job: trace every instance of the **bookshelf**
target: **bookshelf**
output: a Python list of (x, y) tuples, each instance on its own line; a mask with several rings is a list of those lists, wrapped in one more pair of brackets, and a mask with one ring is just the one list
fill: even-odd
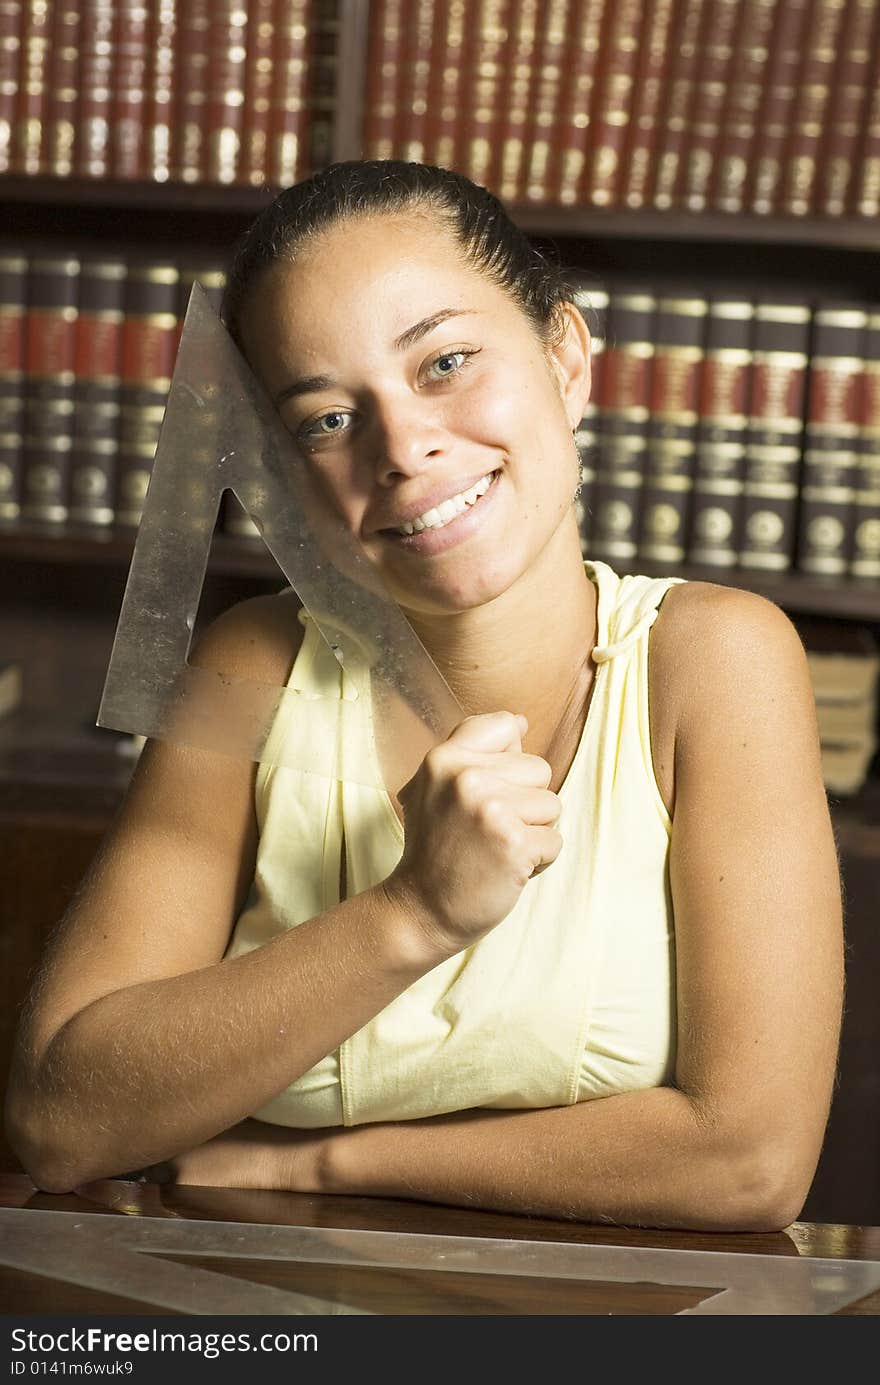
[[(19, 711), (0, 719), (0, 854), (5, 853), (0, 892), (15, 903), (20, 955), (35, 959), (37, 942), (71, 893), (123, 795), (132, 765), (112, 733), (97, 732), (93, 725), (133, 544), (133, 531), (110, 527), (98, 537), (80, 530), (21, 522), (0, 529), (0, 654), (20, 658), (25, 670), (25, 700)], [(742, 283), (785, 293), (880, 305), (876, 268), (880, 239), (880, 215), (811, 211), (761, 213), (748, 209), (599, 205), (588, 195), (569, 203), (530, 195), (522, 183), (519, 196), (504, 199), (521, 228), (569, 266), (598, 278), (649, 278), (656, 286), (712, 283), (734, 292)], [(0, 176), (4, 223), (0, 244), (24, 254), (199, 256), (222, 263), (233, 241), (273, 194), (269, 183), (189, 181), (26, 173), (7, 164)], [(880, 1127), (875, 1064), (880, 1034), (876, 1013), (856, 984), (844, 1044), (844, 1076), (819, 1177), (808, 1211), (813, 1219), (880, 1222), (880, 1137), (865, 1150), (864, 1130)], [(336, 159), (369, 155), (374, 118), (370, 60), (378, 31), (395, 13), (414, 22), (423, 7), (410, 0), (302, 0), (301, 13), (316, 15), (331, 37), (332, 100), (327, 129), (313, 146)], [(880, 579), (654, 562), (634, 557), (615, 563), (620, 571), (662, 572), (750, 588), (774, 601), (790, 614), (867, 625), (880, 639)], [(877, 974), (876, 907), (880, 872), (880, 768), (875, 760), (872, 774), (857, 795), (830, 797), (847, 887), (852, 976)], [(279, 588), (280, 574), (259, 543), (220, 532), (215, 537), (199, 620), (245, 597)], [(595, 9), (602, 36), (610, 43), (612, 7), (590, 0), (563, 5), (546, 1), (509, 7), (550, 18), (564, 11), (576, 19)], [(455, 133), (440, 100), (443, 73), (428, 61), (429, 132), (435, 140)], [(407, 151), (407, 102), (415, 100), (402, 64), (392, 106), (397, 156)], [(513, 68), (500, 63), (492, 138), (503, 149), (503, 116), (515, 100)], [(667, 67), (659, 77), (655, 115), (668, 108), (684, 78)], [(549, 100), (547, 82), (533, 85), (525, 135), (537, 139), (539, 102)], [(862, 111), (862, 154), (877, 159), (876, 112)], [(776, 11), (819, 13), (823, 0), (778, 0)], [(476, 71), (479, 43), (472, 21), (459, 56)], [(22, 891), (19, 880), (40, 878), (37, 861), (52, 861), (44, 892)], [(506, 6), (487, 2), (462, 7), (495, 25)], [(669, 0), (669, 25), (683, 24), (692, 0)], [(574, 61), (563, 75), (570, 106), (572, 80), (594, 79)], [(414, 29), (401, 50), (411, 61), (420, 40)], [(652, 24), (661, 24), (665, 0), (648, 4)], [(860, 1168), (847, 1175), (856, 1144), (862, 1147)], [(854, 78), (840, 58), (837, 76), (852, 87)], [(869, 55), (880, 51), (880, 24), (876, 20)], [(850, 23), (858, 5), (846, 0), (842, 12)], [(549, 127), (564, 143), (565, 133), (555, 116)], [(436, 15), (447, 17), (453, 6), (437, 2)], [(542, 72), (541, 43), (530, 59)], [(587, 100), (604, 90), (600, 73)], [(461, 96), (458, 109), (466, 113), (474, 103)], [(15, 992), (30, 962), (16, 970)], [(859, 1088), (858, 1114), (849, 1097)], [(700, 84), (692, 73), (692, 100)]]

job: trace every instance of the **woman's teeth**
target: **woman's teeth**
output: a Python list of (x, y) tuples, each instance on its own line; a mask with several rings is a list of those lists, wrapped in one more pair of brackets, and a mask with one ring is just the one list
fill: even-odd
[(440, 528), (449, 523), (467, 508), (473, 505), (480, 496), (484, 494), (491, 484), (494, 473), (490, 473), (479, 480), (473, 487), (446, 500), (436, 507), (430, 509), (412, 521), (396, 527), (394, 532), (404, 535), (409, 535), (427, 528)]

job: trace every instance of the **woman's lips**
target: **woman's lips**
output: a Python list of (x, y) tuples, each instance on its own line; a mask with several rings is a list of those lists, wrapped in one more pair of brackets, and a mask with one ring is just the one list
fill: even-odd
[(424, 555), (437, 554), (468, 538), (490, 517), (489, 513), (494, 507), (497, 491), (497, 484), (500, 472), (496, 472), (488, 489), (470, 506), (445, 525), (435, 528), (427, 528), (409, 535), (400, 534), (392, 530), (382, 530), (382, 537), (405, 550)]

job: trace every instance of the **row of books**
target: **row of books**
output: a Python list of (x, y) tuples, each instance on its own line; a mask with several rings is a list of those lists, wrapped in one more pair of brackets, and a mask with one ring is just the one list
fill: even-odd
[[(820, 301), (814, 304), (634, 281), (600, 284), (573, 272), (572, 294), (592, 331), (592, 396), (577, 433), (583, 476), (580, 517), (585, 553), (614, 562), (635, 560), (777, 570), (792, 568), (819, 575), (880, 578), (880, 305)], [(142, 511), (191, 285), (197, 279), (218, 306), (225, 274), (215, 263), (18, 254), (0, 251), (0, 523), (136, 527)]]
[(870, 628), (850, 622), (832, 622), (800, 617), (794, 620), (804, 645), (816, 704), (823, 777), (827, 789), (836, 795), (846, 796), (857, 792), (867, 779), (878, 748), (878, 712), (880, 708), (880, 648)]
[(368, 156), (423, 160), (457, 168), (512, 203), (787, 214), (875, 216), (880, 212), (880, 22), (876, 0), (527, 0), (473, 0), (375, 0), (371, 6), (363, 142)]
[(330, 159), (336, 78), (337, 6), (334, 0), (83, 0), (8, 0), (0, 6), (0, 173), (225, 184), (288, 185)]
[(584, 479), (579, 511), (585, 555), (621, 562), (645, 559), (675, 567), (678, 563), (875, 579), (880, 578), (880, 304), (830, 301), (802, 302), (769, 295), (623, 281), (603, 287), (580, 278), (572, 292), (593, 332), (593, 380), (591, 400), (577, 435)]

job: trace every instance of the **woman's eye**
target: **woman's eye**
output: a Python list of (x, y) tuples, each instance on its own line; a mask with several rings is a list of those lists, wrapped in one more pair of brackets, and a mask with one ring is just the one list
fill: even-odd
[(333, 437), (346, 432), (351, 417), (346, 411), (338, 410), (333, 410), (318, 417), (303, 425), (299, 431), (299, 436), (310, 442), (318, 441)]
[(458, 373), (468, 364), (470, 359), (476, 352), (462, 349), (444, 353), (431, 361), (427, 367), (426, 373), (434, 379), (450, 377)]

